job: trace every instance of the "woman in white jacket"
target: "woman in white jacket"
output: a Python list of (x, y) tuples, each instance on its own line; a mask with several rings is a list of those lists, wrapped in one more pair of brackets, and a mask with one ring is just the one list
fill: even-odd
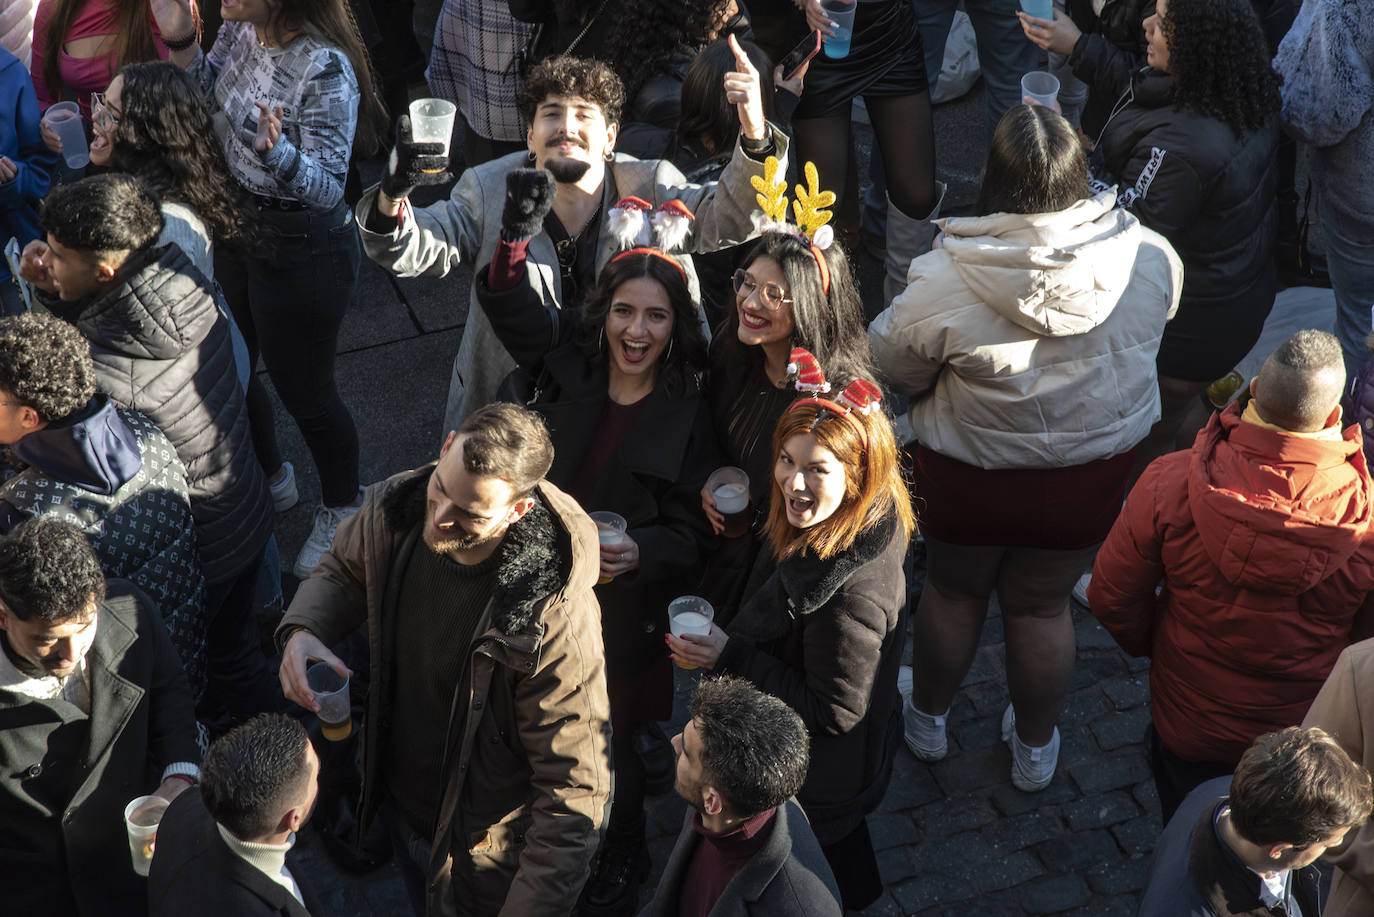
[(907, 745), (923, 761), (946, 755), (945, 717), (975, 654), (992, 591), (997, 590), (1004, 623), (1010, 704), (1003, 718), (1003, 737), (1012, 747), (1012, 783), (1026, 792), (1048, 787), (1058, 762), (1059, 735), (1055, 725), (1068, 688), (1076, 648), (1068, 603), (1071, 590), (1119, 511), (1135, 447), (1161, 413), (1154, 362), (1166, 321), (1178, 306), (1182, 265), (1167, 242), (1117, 205), (1114, 190), (1091, 194), (1084, 154), (1069, 123), (1050, 109), (1018, 106), (1005, 113), (994, 135), (977, 210), (987, 216), (939, 220), (943, 234), (933, 252), (911, 261), (907, 288), (869, 328), (873, 350), (889, 384), (912, 399), (909, 418), (919, 443), (915, 450), (915, 481), (927, 551), (929, 577), (915, 615), (914, 691), (904, 706)]

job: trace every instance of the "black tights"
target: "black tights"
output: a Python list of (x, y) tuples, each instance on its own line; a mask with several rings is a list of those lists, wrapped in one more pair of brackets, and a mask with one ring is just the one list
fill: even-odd
[[(904, 214), (915, 219), (925, 218), (935, 204), (935, 147), (931, 104), (928, 92), (901, 96), (865, 96), (865, 102), (876, 140), (875, 151), (882, 156), (891, 202)], [(849, 105), (832, 114), (818, 118), (793, 120), (796, 162), (815, 162), (822, 188), (833, 191), (839, 202), (838, 223), (847, 229), (857, 226), (857, 172), (853, 158)]]

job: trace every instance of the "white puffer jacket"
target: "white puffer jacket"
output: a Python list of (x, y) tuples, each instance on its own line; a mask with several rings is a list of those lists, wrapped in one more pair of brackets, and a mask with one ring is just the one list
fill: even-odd
[(1054, 468), (1081, 464), (1120, 454), (1141, 441), (1160, 414), (1155, 359), (1166, 320), (1176, 311), (1183, 278), (1182, 263), (1164, 238), (1143, 226), (1133, 214), (1115, 208), (1114, 188), (1054, 214), (1005, 214), (938, 220), (944, 234), (938, 249), (911, 261), (905, 291), (873, 322), (868, 335), (887, 383), (912, 398), (909, 419), (919, 441), (940, 454), (986, 469)]

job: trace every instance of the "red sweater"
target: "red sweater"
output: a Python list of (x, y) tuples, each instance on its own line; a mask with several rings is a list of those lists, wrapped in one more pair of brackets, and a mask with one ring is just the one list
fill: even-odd
[(771, 834), (776, 807), (752, 817), (729, 831), (718, 834), (704, 828), (699, 813), (693, 816), (693, 827), (702, 838), (684, 875), (680, 893), (678, 917), (707, 917), (728, 884), (763, 845)]

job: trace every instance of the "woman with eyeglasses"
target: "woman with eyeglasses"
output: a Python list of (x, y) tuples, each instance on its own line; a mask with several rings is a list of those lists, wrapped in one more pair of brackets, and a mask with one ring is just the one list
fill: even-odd
[(706, 342), (685, 269), (674, 256), (655, 248), (633, 248), (609, 259), (577, 319), (542, 299), (539, 273), (526, 265), (526, 252), (553, 203), (554, 180), (547, 170), (521, 169), (510, 172), (501, 235), (490, 268), (476, 277), (478, 299), (496, 334), (516, 362), (523, 384), (506, 390), (545, 417), (556, 453), (547, 479), (575, 497), (588, 512), (615, 512), (628, 524), (623, 537), (603, 539), (597, 596), (601, 606), (616, 777), (614, 799), (603, 850), (587, 887), (581, 914), (631, 913), (634, 897), (649, 868), (644, 836), (645, 770), (636, 747), (636, 731), (671, 716), (673, 678), (664, 643), (668, 603), (694, 588), (696, 571), (715, 541), (697, 506), (697, 491), (720, 459), (702, 385), (706, 361)]
[[(736, 304), (711, 341), (709, 397), (718, 439), (725, 452), (725, 464), (739, 467), (748, 474), (755, 522), (749, 535), (723, 541), (704, 579), (720, 620), (728, 620), (742, 593), (747, 574), (761, 544), (757, 528), (768, 508), (772, 429), (795, 397), (787, 369), (792, 347), (803, 347), (816, 356), (834, 384), (845, 385), (854, 378), (874, 378), (871, 352), (862, 322), (862, 307), (846, 254), (837, 241), (819, 253), (825, 262), (825, 277), (811, 248), (797, 236), (784, 232), (769, 232), (760, 237), (732, 278)], [(724, 532), (725, 521), (708, 489), (701, 489), (701, 506), (717, 535)]]

